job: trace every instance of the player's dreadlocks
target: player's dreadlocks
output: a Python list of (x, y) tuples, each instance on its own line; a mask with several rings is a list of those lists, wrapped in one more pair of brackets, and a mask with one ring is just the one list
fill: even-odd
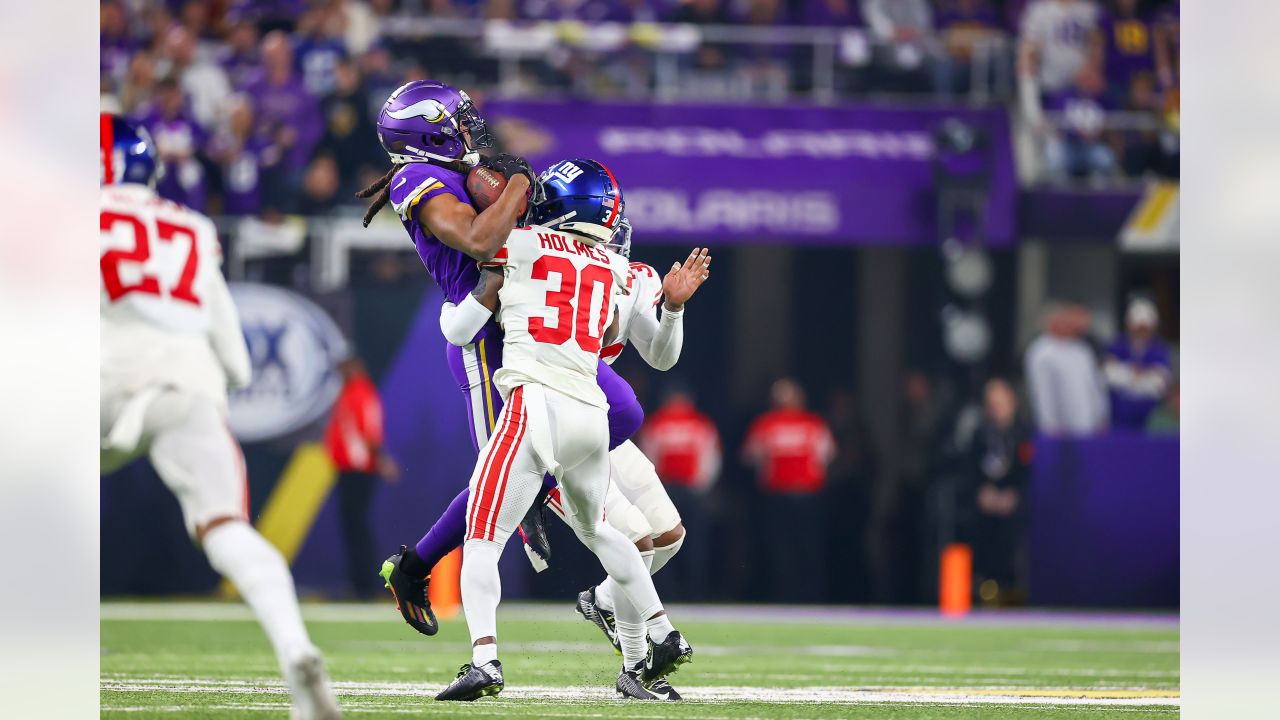
[(376, 215), (390, 200), (390, 194), (389, 185), (396, 172), (400, 169), (400, 165), (393, 165), (387, 173), (367, 187), (357, 192), (356, 197), (362, 199), (373, 197), (374, 198), (363, 217), (363, 226), (367, 227)]

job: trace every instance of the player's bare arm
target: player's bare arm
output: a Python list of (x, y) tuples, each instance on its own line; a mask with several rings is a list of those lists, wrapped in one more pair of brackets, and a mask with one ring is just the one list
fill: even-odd
[(695, 294), (697, 290), (710, 276), (711, 257), (708, 248), (695, 248), (683, 264), (675, 262), (664, 278), (662, 288), (665, 298), (664, 307), (671, 312), (680, 312), (687, 301)]
[(473, 207), (444, 192), (426, 201), (418, 211), (418, 221), (443, 243), (480, 261), (491, 260), (505, 242), (508, 234), (525, 207), (530, 180), (521, 174), (511, 178), (498, 201), (478, 214)]
[(499, 301), (499, 293), (505, 282), (504, 272), (499, 268), (483, 268), (476, 286), (471, 294), (479, 303), (491, 312), (496, 312)]

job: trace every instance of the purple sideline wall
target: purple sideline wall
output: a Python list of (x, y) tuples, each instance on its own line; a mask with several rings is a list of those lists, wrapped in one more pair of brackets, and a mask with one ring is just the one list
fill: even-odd
[(945, 120), (958, 117), (987, 136), (986, 163), (990, 171), (990, 199), (986, 214), (986, 239), (994, 246), (1013, 245), (1018, 191), (1006, 111), (1002, 109), (944, 108), (901, 109), (872, 106), (817, 107), (579, 103), (493, 100), (484, 105), (507, 151), (526, 156), (538, 170), (560, 160), (576, 157), (605, 158), (626, 192), (627, 213), (640, 233), (674, 242), (801, 242), (815, 244), (865, 244), (916, 245), (936, 242), (934, 161), (937, 154), (933, 135)]
[(1038, 438), (1030, 491), (1030, 600), (1035, 605), (1142, 607), (1177, 607), (1179, 602), (1179, 442), (1177, 437), (1155, 437), (1117, 432), (1107, 436), (1077, 440)]

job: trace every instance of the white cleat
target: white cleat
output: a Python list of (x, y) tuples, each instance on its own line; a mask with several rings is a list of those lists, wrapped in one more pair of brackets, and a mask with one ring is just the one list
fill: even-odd
[(316, 648), (311, 648), (290, 663), (285, 672), (285, 678), (292, 698), (293, 706), (290, 716), (292, 720), (340, 720), (341, 713), (321, 656)]

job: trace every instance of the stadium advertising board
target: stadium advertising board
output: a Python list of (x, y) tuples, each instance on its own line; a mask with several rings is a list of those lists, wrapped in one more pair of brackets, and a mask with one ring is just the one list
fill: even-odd
[(248, 283), (232, 283), (230, 290), (241, 317), (242, 326), (253, 367), (253, 379), (249, 386), (230, 393), (229, 404), (231, 429), (242, 442), (255, 442), (288, 435), (319, 419), (331, 406), (342, 384), (334, 365), (347, 353), (347, 344), (340, 330), (326, 312), (302, 296), (282, 288)]
[(940, 152), (937, 134), (947, 121), (959, 120), (983, 140), (961, 164), (983, 168), (991, 192), (985, 212), (985, 237), (992, 245), (1012, 244), (1017, 188), (1006, 111), (958, 108), (896, 109), (862, 106), (832, 108), (771, 106), (662, 105), (493, 101), (485, 105), (509, 151), (527, 156), (537, 170), (564, 158), (588, 157), (606, 160), (625, 191), (628, 213), (641, 237), (658, 235), (679, 242), (768, 241), (783, 237), (816, 243), (923, 244), (937, 241), (935, 174), (940, 164), (954, 167), (952, 154)]

